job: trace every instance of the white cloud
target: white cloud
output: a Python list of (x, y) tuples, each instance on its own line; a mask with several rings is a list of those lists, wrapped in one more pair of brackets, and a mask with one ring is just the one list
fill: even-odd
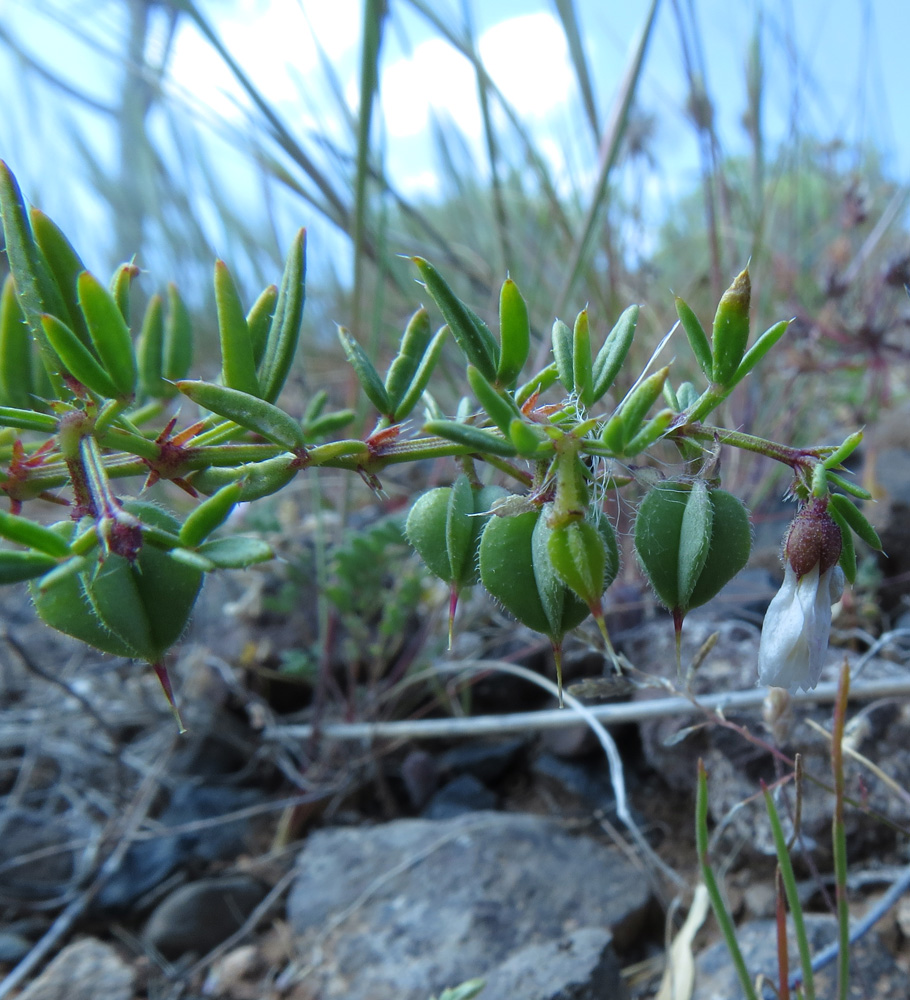
[(427, 130), (430, 107), (446, 114), (469, 136), (479, 135), (481, 130), (480, 114), (477, 101), (475, 74), (470, 62), (442, 39), (431, 38), (416, 46), (410, 58), (397, 60), (385, 69), (382, 79), (382, 105), (387, 130), (392, 137), (414, 136)]
[(572, 84), (572, 74), (563, 30), (552, 15), (542, 12), (512, 18), (503, 21), (488, 29), (479, 39), (478, 48), (484, 66), (506, 99), (522, 117), (542, 117), (563, 104), (569, 95)]
[[(360, 18), (357, 0), (334, 0), (330, 5), (322, 0), (305, 1), (303, 15), (297, 0), (238, 0), (229, 7), (211, 3), (205, 12), (228, 51), (269, 102), (276, 104), (299, 101), (295, 77), (305, 77), (318, 68), (318, 54), (314, 33), (329, 59), (336, 60), (357, 44)], [(211, 45), (189, 22), (185, 21), (176, 41), (171, 67), (172, 76), (177, 84), (219, 115), (229, 118), (237, 117), (236, 101), (246, 104), (247, 100), (230, 70)]]

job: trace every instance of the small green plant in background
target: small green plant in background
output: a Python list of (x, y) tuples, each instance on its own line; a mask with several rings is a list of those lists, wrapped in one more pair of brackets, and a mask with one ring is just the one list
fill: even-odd
[[(411, 261), (445, 323), (435, 331), (427, 309), (415, 311), (384, 374), (352, 333), (339, 328), (341, 346), (376, 421), (362, 437), (341, 436), (354, 417), (318, 391), (295, 412), (281, 406), (281, 392), (297, 352), (304, 297), (304, 234), (293, 243), (279, 288), (267, 287), (254, 303), (242, 304), (226, 265), (217, 263), (214, 276), (221, 358), (218, 380), (193, 379), (192, 329), (176, 291), (152, 300), (141, 318), (131, 315), (132, 265), (118, 268), (108, 286), (87, 272), (67, 239), (45, 215), (26, 208), (13, 176), (2, 167), (0, 201), (10, 269), (0, 312), (0, 464), (0, 486), (11, 508), (0, 516), (0, 582), (29, 582), (37, 613), (50, 625), (99, 649), (152, 663), (173, 706), (165, 659), (186, 623), (206, 574), (261, 563), (274, 554), (262, 540), (234, 532), (230, 515), (239, 504), (279, 493), (298, 477), (324, 467), (352, 473), (376, 492), (388, 466), (442, 459), (451, 461), (451, 484), (413, 498), (406, 534), (430, 569), (450, 588), (450, 631), (459, 594), (478, 582), (516, 619), (547, 638), (552, 647), (561, 696), (561, 651), (566, 634), (591, 615), (601, 631), (606, 659), (618, 673), (624, 666), (607, 633), (603, 597), (619, 572), (619, 545), (604, 500), (620, 493), (639, 501), (633, 541), (642, 570), (672, 617), (678, 645), (687, 612), (714, 597), (748, 562), (752, 535), (745, 505), (721, 486), (721, 452), (730, 448), (776, 460), (789, 469), (798, 510), (785, 547), (786, 579), (759, 654), (763, 677), (792, 689), (814, 687), (839, 586), (857, 575), (853, 534), (878, 549), (878, 538), (854, 501), (869, 495), (846, 478), (843, 464), (862, 441), (858, 432), (831, 446), (795, 447), (716, 424), (711, 419), (787, 333), (786, 321), (753, 338), (750, 329), (751, 280), (744, 269), (721, 297), (709, 333), (683, 299), (676, 300), (679, 322), (640, 372), (627, 370), (640, 310), (630, 305), (601, 339), (584, 309), (571, 325), (556, 318), (551, 331), (552, 360), (530, 365), (532, 339), (527, 305), (513, 280), (501, 286), (498, 332), (494, 333), (423, 257)], [(389, 553), (403, 551), (401, 526), (391, 520), (349, 536), (331, 555), (321, 597), (347, 625), (345, 656), (372, 672), (398, 642), (419, 601), (420, 581)], [(461, 401), (454, 413), (443, 412), (433, 393), (443, 346), (453, 339), (464, 364)], [(190, 494), (196, 504), (184, 518), (137, 499), (145, 486), (161, 481)], [(672, 363), (656, 367), (669, 336), (685, 336), (699, 372), (697, 380), (675, 381)], [(65, 508), (65, 519), (47, 527), (41, 504)], [(703, 802), (699, 812), (699, 854), (705, 860)]]

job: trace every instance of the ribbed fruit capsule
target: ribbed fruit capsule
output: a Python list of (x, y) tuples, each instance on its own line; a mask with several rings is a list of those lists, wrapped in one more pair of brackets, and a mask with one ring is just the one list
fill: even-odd
[[(524, 625), (550, 638), (556, 659), (558, 679), (561, 693), (561, 645), (565, 634), (584, 620), (592, 610), (589, 598), (596, 590), (598, 603), (603, 592), (615, 576), (618, 566), (618, 556), (611, 526), (604, 518), (597, 527), (586, 522), (586, 527), (572, 533), (592, 544), (594, 554), (582, 572), (573, 574), (568, 567), (574, 561), (572, 541), (566, 543), (563, 530), (549, 525), (550, 506), (509, 516), (490, 518), (480, 541), (479, 560), (480, 580), (490, 594)], [(584, 576), (588, 582), (578, 584), (587, 591), (584, 600), (566, 581), (567, 577), (574, 581)], [(551, 553), (551, 547), (556, 553), (555, 565)]]
[(659, 599), (672, 612), (678, 633), (686, 612), (709, 601), (747, 564), (751, 547), (751, 532), (748, 511), (739, 499), (720, 489), (711, 489), (703, 480), (691, 482), (669, 481), (660, 484), (650, 491), (641, 503), (635, 525), (635, 547), (642, 566)]
[(477, 556), (481, 533), (495, 502), (506, 495), (506, 491), (498, 486), (473, 487), (465, 475), (460, 475), (451, 487), (440, 487), (423, 494), (413, 505), (406, 521), (406, 536), (431, 572), (450, 586), (449, 643), (451, 647), (455, 611), (460, 591), (477, 582)]

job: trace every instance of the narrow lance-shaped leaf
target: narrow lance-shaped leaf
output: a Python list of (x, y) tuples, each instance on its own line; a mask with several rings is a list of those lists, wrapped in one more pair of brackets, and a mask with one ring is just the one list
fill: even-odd
[(586, 309), (578, 314), (573, 332), (573, 342), (572, 353), (574, 389), (583, 405), (587, 407), (593, 403), (593, 370), (588, 313)]
[(255, 367), (253, 347), (248, 323), (233, 279), (225, 263), (219, 259), (215, 264), (214, 283), (222, 359), (222, 381), (226, 386), (258, 396), (260, 389)]
[(487, 453), (509, 457), (517, 453), (515, 447), (509, 442), (489, 431), (456, 421), (448, 420), (434, 420), (427, 422), (424, 426), (425, 432), (443, 437), (459, 445), (464, 446), (477, 453)]
[(408, 416), (423, 396), (433, 371), (441, 354), (444, 344), (449, 332), (448, 326), (443, 325), (431, 341), (409, 386), (395, 410), (392, 420), (399, 422)]
[(428, 290), (440, 309), (457, 343), (468, 361), (481, 371), (490, 382), (495, 381), (497, 359), (496, 354), (467, 306), (462, 302), (432, 265), (422, 258), (412, 257)]
[(205, 500), (189, 514), (180, 529), (179, 535), (181, 544), (188, 548), (194, 548), (199, 545), (213, 532), (223, 524), (239, 501), (242, 491), (242, 487), (239, 481), (224, 487)]
[(223, 569), (240, 569), (275, 558), (271, 547), (262, 539), (236, 535), (208, 541), (202, 544), (197, 551), (217, 567)]
[(639, 314), (639, 305), (631, 305), (623, 312), (610, 332), (595, 359), (592, 374), (593, 380), (592, 401), (596, 402), (610, 389), (623, 363), (630, 348), (636, 328)]
[(301, 228), (293, 242), (287, 258), (274, 313), (271, 321), (261, 362), (258, 369), (259, 382), (263, 398), (273, 403), (281, 392), (296, 353), (305, 302), (305, 265), (306, 231)]
[(140, 389), (146, 396), (157, 398), (174, 394), (175, 389), (163, 380), (164, 310), (161, 294), (154, 294), (148, 301), (137, 345), (137, 363)]
[(508, 435), (510, 426), (513, 420), (521, 418), (521, 413), (518, 408), (506, 394), (498, 392), (483, 376), (477, 369), (468, 364), (467, 371), (468, 381), (476, 398), (492, 421), (504, 434)]
[(708, 337), (696, 315), (688, 305), (681, 297), (677, 296), (675, 300), (677, 314), (685, 332), (694, 355), (704, 374), (709, 380), (713, 380), (713, 361), (711, 347)]
[(5, 162), (0, 159), (0, 213), (3, 225), (6, 252), (22, 309), (30, 328), (38, 341), (46, 369), (51, 380), (53, 392), (61, 399), (67, 394), (64, 385), (56, 370), (56, 358), (45, 336), (41, 320), (41, 315), (50, 314), (65, 318), (67, 313), (64, 301), (30, 229), (23, 199), (18, 184)]
[(722, 296), (715, 315), (712, 335), (713, 381), (723, 386), (731, 384), (746, 352), (749, 330), (749, 316), (751, 293), (751, 282), (747, 267), (735, 279)]
[(763, 333), (746, 353), (738, 367), (731, 381), (732, 386), (737, 384), (759, 363), (783, 336), (789, 327), (791, 321), (780, 321)]
[(567, 393), (571, 393), (574, 389), (573, 335), (567, 324), (557, 318), (553, 324), (551, 336), (552, 349), (559, 379)]
[(365, 394), (382, 415), (391, 415), (393, 408), (387, 392), (382, 380), (371, 361), (359, 344), (344, 327), (339, 326), (337, 330), (340, 342), (347, 358)]
[(432, 338), (432, 330), (428, 312), (422, 306), (412, 315), (402, 336), (398, 352), (388, 370), (385, 381), (385, 389), (393, 411), (398, 408), (418, 369)]
[(845, 575), (846, 579), (852, 586), (855, 582), (857, 566), (855, 546), (852, 531), (846, 520), (840, 513), (835, 505), (829, 503), (828, 512), (837, 524), (841, 534), (841, 553), (838, 561)]
[(846, 497), (841, 494), (830, 494), (830, 503), (855, 533), (868, 545), (876, 551), (881, 551), (882, 543), (876, 531), (856, 506)]
[(163, 362), (163, 376), (172, 382), (185, 377), (192, 363), (193, 351), (193, 330), (190, 314), (175, 284), (169, 283), (167, 290), (167, 312), (164, 331)]
[(507, 278), (502, 287), (500, 297), (500, 354), (497, 372), (497, 381), (503, 386), (509, 389), (513, 386), (526, 362), (530, 351), (530, 323), (527, 305), (516, 284), (511, 278)]
[(130, 296), (131, 282), (140, 274), (140, 270), (133, 262), (120, 264), (113, 274), (110, 284), (110, 292), (127, 326), (131, 323), (131, 301)]
[(55, 316), (46, 315), (42, 319), (43, 330), (48, 341), (62, 364), (63, 369), (92, 391), (106, 398), (117, 398), (121, 396), (120, 390), (92, 353), (82, 343), (73, 331)]
[(56, 560), (52, 557), (40, 552), (13, 550), (0, 550), (0, 585), (12, 584), (34, 579), (53, 569), (56, 565)]
[(662, 394), (663, 385), (669, 373), (669, 367), (667, 366), (643, 380), (638, 386), (631, 391), (621, 405), (619, 415), (623, 423), (624, 431), (624, 440), (628, 441), (638, 432), (649, 409)]
[(266, 346), (271, 321), (276, 309), (279, 293), (276, 285), (269, 285), (262, 291), (246, 316), (252, 346), (255, 365), (259, 368)]
[(30, 208), (29, 216), (35, 240), (52, 274), (66, 307), (66, 315), (58, 317), (67, 323), (85, 345), (90, 348), (91, 342), (86, 322), (78, 303), (77, 278), (86, 268), (78, 254), (60, 228), (43, 212), (35, 208)]
[(28, 547), (55, 558), (65, 558), (71, 554), (68, 543), (57, 533), (29, 519), (12, 514), (0, 509), (0, 535), (9, 540)]
[(77, 283), (79, 302), (86, 319), (92, 341), (104, 368), (117, 388), (119, 396), (126, 398), (134, 394), (137, 375), (136, 363), (129, 329), (115, 300), (90, 272), (85, 271), (79, 277)]
[(273, 404), (252, 395), (228, 387), (202, 381), (181, 380), (177, 382), (177, 389), (198, 405), (214, 413), (227, 418), (290, 450), (304, 449), (303, 429), (295, 419)]
[(32, 381), (32, 339), (17, 299), (12, 274), (7, 274), (0, 296), (0, 404), (28, 410), (33, 404), (30, 392)]

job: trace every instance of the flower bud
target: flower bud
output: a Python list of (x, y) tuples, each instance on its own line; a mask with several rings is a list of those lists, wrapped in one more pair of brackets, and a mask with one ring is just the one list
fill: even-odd
[(796, 574), (798, 580), (817, 566), (821, 575), (837, 564), (841, 554), (842, 544), (841, 530), (834, 519), (827, 511), (828, 498), (814, 498), (801, 508), (789, 527), (784, 543), (784, 557)]

